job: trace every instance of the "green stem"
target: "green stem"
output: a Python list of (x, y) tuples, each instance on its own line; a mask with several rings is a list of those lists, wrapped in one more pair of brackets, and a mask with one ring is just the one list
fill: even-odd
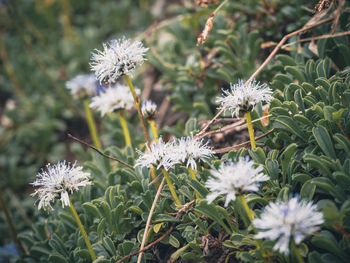
[(151, 142), (150, 141), (148, 133), (144, 119), (141, 111), (141, 107), (139, 98), (135, 91), (135, 90), (129, 76), (128, 75), (124, 75), (124, 77), (128, 85), (133, 96), (136, 108), (139, 116), (143, 131), (146, 142), (150, 145)]
[(250, 222), (252, 221), (254, 217), (254, 213), (249, 207), (243, 195), (240, 195), (239, 198), (242, 205), (244, 209), (247, 214), (250, 221)]
[(70, 205), (69, 207), (75, 219), (82, 234), (86, 244), (89, 252), (93, 261), (96, 260), (96, 256), (94, 252), (91, 244), (88, 238), (88, 236), (80, 219), (71, 201), (69, 199)]
[(122, 127), (125, 140), (126, 146), (131, 146), (131, 140), (129, 130), (123, 113), (122, 110), (119, 110), (118, 112), (120, 120), (120, 123)]
[(97, 149), (101, 149), (101, 144), (99, 140), (97, 130), (93, 117), (92, 113), (90, 109), (88, 100), (84, 98), (83, 102), (86, 115), (87, 119), (88, 126), (92, 140), (94, 145)]
[(163, 174), (167, 183), (174, 200), (176, 205), (179, 206), (181, 206), (182, 205), (180, 200), (179, 199), (177, 195), (173, 184), (171, 180), (169, 175), (165, 169), (162, 169)]
[(158, 143), (158, 132), (156, 124), (154, 120), (150, 120), (148, 121), (150, 125), (152, 131), (153, 137), (156, 143)]
[(214, 16), (228, 1), (228, 0), (224, 0), (213, 12)]
[(17, 233), (15, 228), (11, 217), (8, 210), (4, 199), (1, 190), (0, 193), (0, 205), (3, 211), (4, 211), (5, 217), (11, 232), (12, 233), (13, 239), (19, 249), (22, 253), (24, 253), (26, 252), (22, 244), (18, 238), (17, 237)]
[(300, 249), (297, 247), (293, 238), (291, 238), (291, 262), (294, 262), (294, 258), (292, 256), (293, 252), (295, 252), (296, 259), (298, 263), (304, 263), (304, 260), (300, 253)]
[[(188, 170), (190, 175), (193, 180), (198, 181), (196, 177), (195, 171), (190, 167), (188, 167)], [(197, 192), (199, 191), (195, 191), (196, 197), (197, 199), (201, 198), (201, 195)]]
[(252, 124), (251, 116), (250, 112), (247, 112), (245, 115), (246, 120), (248, 128), (249, 135), (250, 137), (251, 147), (252, 149), (256, 148), (256, 146), (254, 134), (254, 130)]

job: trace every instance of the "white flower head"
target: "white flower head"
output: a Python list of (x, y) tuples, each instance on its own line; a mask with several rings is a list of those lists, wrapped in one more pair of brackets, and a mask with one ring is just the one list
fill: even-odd
[(216, 101), (220, 104), (219, 109), (229, 110), (233, 116), (239, 117), (240, 113), (245, 113), (252, 110), (258, 102), (264, 102), (269, 103), (272, 99), (272, 90), (265, 84), (261, 84), (255, 80), (252, 81), (245, 85), (241, 79), (238, 84), (230, 85), (230, 90), (223, 90), (223, 96), (217, 98)]
[(174, 145), (174, 141), (171, 141), (166, 143), (161, 139), (163, 138), (159, 138), (157, 143), (153, 142), (150, 146), (146, 144), (147, 150), (146, 152), (142, 152), (138, 150), (136, 150), (139, 154), (140, 155), (138, 159), (136, 161), (135, 167), (140, 166), (150, 168), (154, 166), (158, 169), (163, 168), (167, 170), (171, 169), (177, 162), (178, 161), (171, 158), (170, 157), (169, 153), (173, 151)]
[(246, 158), (241, 158), (238, 162), (234, 163), (222, 164), (217, 171), (216, 169), (211, 170), (211, 174), (215, 177), (209, 179), (205, 185), (210, 189), (211, 193), (207, 195), (208, 204), (215, 200), (218, 196), (222, 195), (226, 195), (225, 206), (228, 206), (229, 202), (236, 199), (236, 195), (240, 195), (246, 192), (251, 192), (258, 191), (260, 182), (263, 182), (269, 180), (269, 177), (262, 172), (263, 168), (260, 166), (254, 168), (254, 162)]
[(279, 251), (283, 254), (289, 254), (289, 250), (291, 238), (292, 238), (297, 246), (305, 237), (319, 230), (319, 227), (324, 221), (322, 213), (317, 211), (317, 207), (312, 202), (300, 201), (298, 197), (295, 197), (285, 202), (279, 201), (275, 203), (270, 203), (264, 210), (260, 217), (253, 220), (253, 223), (259, 231), (255, 238), (260, 239), (277, 240), (274, 249)]
[[(103, 116), (107, 113), (112, 112), (116, 110), (126, 109), (127, 110), (131, 109), (134, 105), (134, 100), (131, 92), (128, 86), (123, 85), (119, 84), (114, 85), (114, 86), (106, 88), (105, 91), (100, 93), (99, 95), (92, 98), (92, 102), (90, 103), (90, 107), (97, 110), (101, 112), (101, 116)], [(135, 89), (136, 94), (140, 94), (140, 89)]]
[(207, 158), (211, 157), (214, 152), (212, 151), (212, 147), (208, 146), (209, 140), (205, 144), (203, 139), (195, 138), (192, 136), (188, 137), (183, 137), (176, 141), (174, 149), (170, 154), (171, 158), (178, 162), (178, 160), (188, 167), (190, 166), (193, 170), (197, 170), (197, 161)]
[(37, 178), (32, 184), (33, 186), (38, 187), (31, 196), (38, 195), (38, 209), (49, 207), (52, 209), (50, 202), (56, 199), (60, 199), (62, 203), (62, 207), (69, 206), (69, 194), (75, 192), (80, 187), (92, 184), (88, 179), (90, 174), (82, 171), (83, 167), (79, 166), (76, 166), (76, 162), (72, 164), (68, 162), (64, 161), (53, 165), (47, 164), (46, 169), (37, 174)]
[(155, 117), (157, 109), (157, 105), (152, 101), (150, 100), (148, 100), (142, 103), (141, 111), (143, 116), (148, 120), (153, 120)]
[(79, 75), (72, 79), (66, 82), (66, 86), (70, 91), (72, 95), (76, 98), (82, 98), (88, 96), (92, 96), (96, 94), (97, 86), (98, 83), (95, 76), (92, 74), (86, 74), (82, 75)]
[(142, 41), (132, 41), (124, 37), (117, 40), (113, 40), (108, 43), (104, 43), (102, 51), (95, 49), (95, 53), (92, 53), (92, 56), (90, 66), (92, 70), (95, 74), (100, 83), (109, 84), (113, 84), (117, 82), (118, 78), (124, 75), (132, 74), (136, 67), (138, 65), (142, 64), (145, 60), (144, 56), (148, 49), (143, 47)]

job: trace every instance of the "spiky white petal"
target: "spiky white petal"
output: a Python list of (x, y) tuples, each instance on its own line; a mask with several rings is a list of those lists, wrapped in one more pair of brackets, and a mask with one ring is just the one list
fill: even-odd
[(72, 79), (66, 82), (66, 87), (70, 90), (71, 94), (75, 97), (92, 96), (96, 94), (96, 90), (98, 85), (98, 83), (94, 74), (85, 74), (83, 75), (79, 75)]
[(135, 150), (139, 153), (139, 157), (136, 161), (135, 167), (140, 166), (150, 168), (154, 166), (158, 169), (163, 168), (167, 170), (171, 169), (177, 162), (177, 160), (171, 159), (168, 152), (172, 152), (174, 147), (174, 141), (171, 141), (166, 143), (161, 139), (163, 138), (159, 138), (157, 143), (152, 143), (150, 146), (146, 144), (147, 150), (146, 152), (142, 152), (138, 150)]
[(225, 206), (228, 206), (229, 202), (236, 199), (236, 196), (245, 192), (251, 192), (258, 191), (260, 182), (263, 182), (269, 180), (269, 177), (262, 172), (263, 168), (261, 166), (255, 167), (254, 162), (246, 158), (241, 158), (238, 162), (234, 163), (221, 164), (218, 170), (214, 169), (211, 170), (211, 174), (215, 177), (209, 179), (205, 184), (211, 192), (207, 197), (207, 201), (210, 203), (215, 200), (218, 196), (222, 195), (226, 195)]
[(186, 167), (190, 167), (194, 170), (197, 170), (197, 161), (207, 158), (211, 157), (214, 152), (212, 151), (212, 147), (208, 146), (209, 140), (205, 144), (203, 139), (193, 138), (193, 135), (188, 137), (183, 137), (177, 140), (173, 151), (169, 153), (171, 159), (176, 160), (180, 160)]
[(283, 254), (289, 254), (290, 242), (293, 237), (295, 244), (299, 244), (309, 235), (319, 230), (319, 227), (324, 221), (322, 213), (317, 211), (317, 207), (313, 203), (302, 200), (300, 201), (298, 197), (295, 197), (285, 202), (280, 201), (273, 203), (271, 202), (264, 210), (260, 217), (253, 220), (253, 223), (259, 231), (255, 237), (258, 239), (267, 239), (277, 241), (273, 249), (280, 251)]
[(38, 195), (38, 209), (49, 207), (52, 209), (51, 202), (58, 198), (62, 201), (62, 207), (69, 206), (69, 194), (75, 192), (80, 187), (92, 184), (88, 179), (89, 179), (90, 174), (82, 171), (83, 167), (79, 166), (76, 166), (76, 162), (72, 164), (68, 162), (64, 161), (53, 165), (47, 164), (46, 169), (37, 174), (37, 178), (32, 184), (33, 186), (38, 187), (31, 196)]
[(157, 110), (157, 106), (153, 101), (149, 100), (146, 101), (142, 103), (141, 111), (143, 115), (146, 119), (153, 119), (155, 115)]
[(252, 81), (245, 85), (241, 79), (238, 84), (230, 85), (230, 90), (223, 90), (223, 96), (217, 98), (216, 101), (220, 104), (219, 109), (223, 109), (231, 112), (232, 116), (240, 116), (240, 111), (244, 112), (250, 111), (260, 102), (264, 102), (269, 103), (272, 99), (272, 90), (265, 84), (261, 84), (255, 80)]
[(108, 43), (103, 43), (103, 49), (102, 51), (95, 49), (95, 53), (92, 53), (92, 56), (90, 66), (92, 70), (95, 74), (100, 83), (108, 84), (112, 84), (116, 83), (119, 77), (123, 75), (128, 75), (132, 74), (136, 67), (138, 65), (142, 64), (145, 60), (144, 56), (148, 49), (149, 48), (144, 48), (142, 42), (138, 41), (133, 42), (129, 39), (123, 38), (116, 40), (112, 40)]
[[(134, 105), (134, 100), (131, 92), (128, 86), (117, 84), (115, 85), (107, 88), (97, 96), (93, 97), (91, 102), (90, 107), (97, 110), (101, 112), (101, 116), (103, 116), (107, 113), (112, 112), (116, 110), (123, 109), (130, 110)], [(140, 94), (140, 89), (135, 89), (136, 94)]]

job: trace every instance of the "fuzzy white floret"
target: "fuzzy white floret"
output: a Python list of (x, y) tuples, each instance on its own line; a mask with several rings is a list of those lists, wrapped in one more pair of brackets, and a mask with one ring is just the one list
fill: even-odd
[(76, 166), (76, 161), (74, 164), (68, 163), (65, 161), (53, 165), (49, 164), (46, 166), (46, 170), (42, 170), (37, 176), (36, 180), (32, 184), (33, 186), (38, 187), (32, 195), (38, 195), (38, 209), (49, 207), (52, 209), (52, 207), (50, 203), (56, 199), (60, 199), (62, 203), (62, 207), (69, 206), (69, 194), (75, 192), (80, 187), (92, 184), (89, 180), (90, 174), (82, 171), (83, 167), (79, 166)]
[(260, 183), (269, 180), (269, 177), (262, 172), (263, 168), (261, 166), (255, 167), (253, 161), (250, 161), (246, 158), (241, 158), (238, 162), (234, 163), (222, 164), (218, 170), (214, 169), (210, 171), (213, 177), (208, 180), (205, 185), (208, 187), (211, 193), (207, 195), (207, 201), (210, 203), (214, 201), (218, 196), (222, 195), (226, 195), (225, 206), (228, 206), (229, 202), (235, 200), (237, 195), (247, 192), (253, 192), (258, 191)]

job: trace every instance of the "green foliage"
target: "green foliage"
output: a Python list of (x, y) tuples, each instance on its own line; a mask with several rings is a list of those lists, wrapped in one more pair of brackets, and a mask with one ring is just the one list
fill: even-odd
[[(1, 155), (0, 160), (2, 186), (19, 192), (25, 189), (23, 207), (34, 223), (30, 227), (24, 224), (21, 213), (12, 207), (10, 211), (20, 232), (18, 237), (30, 253), (21, 255), (17, 262), (91, 262), (91, 258), (81, 233), (68, 209), (55, 204), (53, 211), (32, 211), (33, 198), (26, 198), (29, 191), (25, 187), (43, 164), (66, 158), (80, 159), (86, 171), (90, 172), (94, 184), (74, 193), (71, 197), (98, 259), (93, 262), (114, 262), (139, 250), (157, 188), (148, 169), (126, 168), (91, 151), (85, 153), (81, 145), (65, 140), (66, 134), (71, 132), (88, 141), (87, 126), (79, 114), (81, 103), (72, 100), (63, 88), (66, 80), (76, 74), (88, 71), (89, 54), (93, 48), (100, 48), (103, 41), (123, 35), (134, 36), (155, 21), (149, 9), (156, 3), (150, 0), (130, 1), (82, 1), (71, 1), (73, 36), (67, 36), (67, 28), (58, 22), (59, 0), (50, 4), (35, 0), (23, 5), (8, 4), (4, 8), (6, 17), (20, 24), (25, 22), (25, 30), (20, 32), (15, 23), (5, 23), (7, 31), (1, 37), (8, 48), (9, 58), (25, 95), (21, 97), (12, 90), (13, 80), (0, 77), (2, 101), (16, 100), (16, 108), (0, 107), (12, 124), (0, 130)], [(289, 39), (291, 46), (278, 54), (270, 65), (261, 72), (258, 80), (270, 83), (274, 98), (269, 107), (269, 123), (265, 127), (259, 122), (254, 123), (258, 135), (274, 129), (271, 133), (257, 142), (259, 147), (252, 150), (242, 149), (219, 155), (200, 164), (197, 173), (198, 181), (190, 178), (186, 167), (178, 165), (169, 173), (181, 202), (188, 203), (201, 196), (183, 212), (178, 213), (168, 186), (165, 185), (154, 211), (146, 240), (147, 245), (161, 237), (172, 227), (172, 232), (143, 254), (143, 262), (159, 262), (170, 259), (174, 262), (293, 262), (297, 250), (293, 250), (290, 258), (273, 251), (274, 242), (254, 239), (255, 231), (242, 203), (237, 199), (224, 208), (222, 197), (210, 204), (204, 198), (210, 193), (204, 185), (212, 169), (227, 161), (235, 161), (240, 157), (249, 155), (271, 177), (258, 192), (244, 195), (249, 207), (257, 217), (272, 200), (285, 200), (294, 195), (316, 203), (326, 219), (320, 232), (304, 240), (297, 249), (306, 262), (347, 262), (350, 252), (349, 234), (350, 228), (350, 84), (349, 69), (350, 63), (349, 40), (346, 36), (317, 40), (317, 52), (308, 44), (292, 44), (297, 38)], [(212, 31), (204, 47), (196, 48), (195, 39), (213, 8), (194, 10), (192, 5), (166, 5), (168, 14), (181, 14), (180, 18), (170, 22), (145, 38), (150, 48), (147, 67), (136, 73), (135, 82), (140, 88), (144, 85), (142, 79), (152, 72), (161, 89), (151, 93), (159, 100), (169, 97), (172, 111), (181, 111), (184, 117), (175, 124), (162, 127), (162, 135), (179, 137), (199, 133), (202, 121), (212, 118), (217, 112), (215, 97), (231, 82), (248, 78), (264, 60), (270, 52), (260, 49), (263, 42), (278, 42), (284, 34), (303, 27), (310, 17), (302, 1), (268, 1), (270, 9), (264, 7), (262, 1), (229, 1), (215, 17)], [(131, 113), (128, 120), (133, 146), (125, 148), (123, 134), (116, 116), (111, 115), (99, 120), (100, 137), (104, 144), (103, 152), (132, 165), (137, 157), (136, 148), (143, 150), (144, 139), (136, 117)], [(340, 16), (337, 32), (349, 31), (349, 3)], [(329, 33), (332, 25), (324, 25), (312, 31), (320, 35)], [(261, 103), (252, 113), (253, 120), (264, 115)], [(15, 56), (24, 45), (29, 56)], [(1, 235), (9, 236), (8, 229), (1, 224)], [(137, 262), (137, 254), (124, 261)], [(44, 65), (34, 59), (33, 51)], [(8, 74), (6, 69), (1, 68), (0, 73)], [(312, 3), (308, 3), (307, 8), (313, 8)], [(9, 243), (5, 238), (0, 243)]]

